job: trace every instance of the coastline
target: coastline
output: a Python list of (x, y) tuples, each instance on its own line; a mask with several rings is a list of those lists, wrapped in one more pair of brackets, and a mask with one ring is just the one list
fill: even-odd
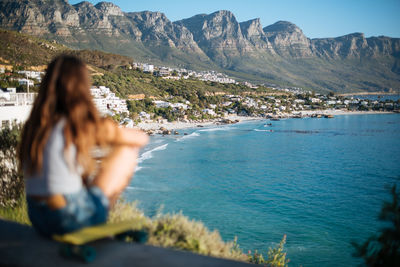
[[(246, 121), (267, 119), (263, 117), (249, 116), (245, 116), (231, 115), (223, 118), (220, 118), (203, 121), (177, 121), (169, 122), (165, 121), (161, 122), (141, 122), (134, 127), (136, 127), (148, 132), (151, 131), (159, 131), (160, 129), (164, 129), (168, 131), (173, 131), (177, 130), (193, 128), (206, 127), (218, 125), (224, 125), (238, 123)], [(227, 123), (221, 121), (231, 121)]]
[[(138, 123), (135, 127), (147, 132), (150, 134), (168, 134), (174, 134), (173, 132), (178, 130), (194, 128), (207, 127), (219, 125), (223, 125), (239, 123), (247, 121), (260, 120), (265, 120), (269, 117), (254, 116), (250, 116), (228, 115), (230, 116), (203, 121), (179, 121), (167, 122), (166, 120), (158, 122), (152, 121), (147, 121)], [(297, 113), (288, 114), (290, 113), (282, 113), (277, 115), (271, 114), (265, 114), (268, 116), (275, 118), (297, 118), (310, 117), (319, 114), (323, 116), (326, 115), (338, 116), (343, 115), (362, 115), (385, 114), (392, 114), (395, 112), (379, 111), (359, 111), (337, 110), (309, 110), (307, 111), (300, 111)]]

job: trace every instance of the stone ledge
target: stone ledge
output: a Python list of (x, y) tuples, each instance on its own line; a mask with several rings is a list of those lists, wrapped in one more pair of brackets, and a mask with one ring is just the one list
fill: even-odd
[(132, 266), (139, 267), (168, 266), (188, 266), (192, 267), (205, 266), (215, 266), (226, 267), (230, 266), (237, 267), (251, 266), (251, 264), (199, 255), (187, 252), (144, 245), (105, 241), (100, 241), (94, 245), (97, 251), (97, 258), (93, 263), (88, 264), (77, 261), (62, 258), (58, 253), (59, 245), (54, 241), (43, 238), (36, 233), (31, 227), (7, 221), (0, 220), (0, 266), (55, 266), (59, 267), (75, 265), (90, 266)]

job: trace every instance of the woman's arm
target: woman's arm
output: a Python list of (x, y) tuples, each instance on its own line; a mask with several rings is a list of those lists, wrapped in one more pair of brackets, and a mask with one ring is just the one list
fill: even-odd
[(104, 121), (105, 133), (103, 133), (107, 135), (107, 142), (113, 145), (124, 145), (137, 147), (141, 147), (147, 144), (149, 140), (149, 138), (147, 134), (141, 130), (136, 129), (124, 128), (119, 127), (116, 123), (109, 119), (105, 119)]

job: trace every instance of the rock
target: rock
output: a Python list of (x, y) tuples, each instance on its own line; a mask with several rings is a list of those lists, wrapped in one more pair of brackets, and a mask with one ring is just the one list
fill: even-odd
[(166, 129), (162, 131), (162, 134), (165, 135), (171, 135), (171, 131)]
[(290, 22), (284, 21), (279, 21), (275, 23), (264, 28), (263, 30), (268, 40), (272, 45), (277, 53), (283, 56), (288, 57), (301, 58), (310, 57), (313, 53), (310, 45), (310, 41), (303, 33), (301, 29), (294, 24)]
[(179, 132), (178, 131), (174, 131), (174, 135), (179, 135)]

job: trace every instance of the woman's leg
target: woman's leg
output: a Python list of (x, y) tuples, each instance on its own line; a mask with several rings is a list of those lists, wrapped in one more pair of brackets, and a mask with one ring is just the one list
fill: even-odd
[(122, 192), (129, 183), (136, 167), (139, 149), (129, 146), (119, 146), (114, 148), (112, 152), (102, 161), (99, 172), (95, 178), (92, 183), (100, 188), (108, 198), (110, 201), (110, 205), (112, 206)]

